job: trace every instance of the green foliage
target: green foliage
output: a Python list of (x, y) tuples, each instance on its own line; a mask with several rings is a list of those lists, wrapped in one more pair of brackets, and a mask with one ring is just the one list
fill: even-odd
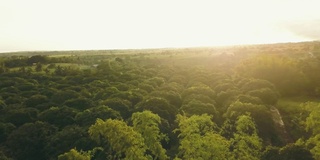
[(103, 105), (105, 105), (109, 107), (114, 110), (118, 111), (124, 119), (129, 118), (131, 114), (132, 106), (131, 102), (130, 101), (119, 98), (111, 98), (106, 100), (101, 103)]
[(27, 123), (21, 126), (15, 130), (11, 133), (7, 140), (7, 144), (10, 150), (14, 151), (12, 157), (13, 157), (18, 160), (23, 160), (27, 159), (40, 160), (47, 159), (45, 156), (45, 147), (47, 142), (47, 138), (54, 134), (55, 133), (57, 129), (53, 126), (47, 123), (41, 122), (37, 121), (39, 122), (31, 123)]
[(26, 63), (29, 65), (37, 64), (41, 63), (45, 64), (43, 63), (47, 63), (48, 59), (46, 56), (38, 55), (34, 55), (36, 56), (31, 56), (31, 57), (27, 59)]
[(289, 144), (284, 147), (280, 149), (280, 156), (282, 160), (314, 160), (311, 153), (307, 149), (300, 145), (293, 144)]
[(49, 101), (48, 97), (43, 95), (34, 95), (32, 96), (25, 101), (25, 105), (28, 107), (33, 107), (37, 108), (37, 106), (41, 104), (48, 103)]
[(33, 122), (37, 119), (38, 111), (37, 109), (33, 108), (22, 108), (18, 107), (20, 108), (12, 109), (8, 110), (5, 115), (4, 120), (13, 124), (16, 126), (20, 126), (24, 124), (24, 123), (28, 123)]
[(52, 96), (51, 98), (52, 102), (53, 102), (57, 104), (62, 104), (66, 101), (72, 99), (74, 99), (80, 97), (80, 94), (74, 91), (70, 90), (67, 90), (63, 91), (59, 91), (53, 95)]
[(169, 103), (177, 108), (179, 108), (181, 106), (182, 100), (180, 94), (177, 92), (171, 90), (169, 91), (152, 91), (154, 92), (150, 93), (150, 96), (162, 98), (166, 99)]
[(61, 128), (62, 127), (73, 124), (75, 122), (74, 118), (77, 113), (77, 111), (71, 108), (65, 106), (63, 107), (52, 107), (40, 113), (38, 117), (41, 121), (47, 122)]
[(149, 84), (141, 83), (140, 83), (138, 87), (140, 87), (138, 88), (146, 91), (150, 93), (151, 92), (155, 90), (153, 86)]
[(90, 160), (91, 158), (91, 156), (89, 152), (85, 152), (81, 151), (79, 152), (75, 149), (71, 149), (70, 151), (65, 153), (58, 156), (58, 160)]
[(104, 74), (108, 73), (112, 73), (113, 70), (112, 69), (111, 64), (109, 60), (102, 62), (97, 66), (97, 68), (99, 72)]
[(26, 91), (35, 90), (37, 86), (35, 84), (31, 83), (27, 83), (29, 82), (22, 84), (20, 84), (16, 85), (17, 89), (19, 89), (21, 91)]
[[(316, 134), (318, 135), (313, 136), (306, 141), (307, 149), (306, 147), (305, 152), (310, 151), (314, 158), (315, 159), (319, 159), (320, 157), (320, 134)], [(310, 150), (307, 150), (308, 149)]]
[[(4, 53), (0, 56), (0, 159), (57, 159), (59, 154), (62, 159), (157, 159), (269, 159), (312, 159), (320, 159), (319, 99), (318, 95), (320, 84), (319, 42), (244, 46), (208, 48), (127, 50), (42, 52)], [(308, 101), (318, 102), (312, 103), (299, 104)], [(310, 57), (309, 51), (315, 55)], [(246, 117), (248, 112), (252, 118)], [(297, 140), (296, 144), (289, 144)]]
[(272, 90), (275, 90), (275, 86), (270, 82), (266, 80), (258, 79), (244, 79), (240, 81), (238, 85), (239, 85), (244, 92), (248, 92), (254, 90), (265, 88), (268, 88)]
[(253, 120), (250, 116), (246, 115), (242, 115), (240, 116), (239, 116), (236, 122), (236, 131), (234, 134), (234, 138), (232, 141), (232, 147), (233, 157), (234, 159), (247, 160), (247, 159), (254, 160), (258, 160), (260, 159), (262, 146), (261, 139), (258, 137), (256, 128), (255, 124)]
[(41, 72), (43, 68), (41, 63), (37, 63), (35, 69), (36, 72)]
[(305, 127), (306, 125), (306, 130), (312, 133), (311, 137), (307, 140), (306, 144), (310, 150), (313, 155), (313, 156), (315, 159), (319, 159), (320, 157), (320, 104), (308, 103), (307, 103), (303, 105), (306, 109), (306, 110), (310, 111), (310, 113), (308, 117), (306, 118)]
[(133, 127), (128, 126), (125, 122), (119, 120), (115, 120), (109, 119), (105, 121), (101, 120), (102, 119), (97, 119), (96, 123), (89, 128), (89, 133), (92, 139), (101, 144), (108, 142), (115, 153), (115, 155), (113, 155), (113, 159), (117, 159), (122, 158), (130, 160), (133, 159), (137, 159), (146, 160), (148, 159), (146, 155), (145, 156), (146, 148), (142, 135), (134, 130)]
[(154, 77), (149, 79), (148, 80), (148, 81), (153, 83), (156, 85), (153, 87), (159, 87), (165, 83), (165, 79), (163, 78), (158, 77)]
[(180, 143), (178, 156), (184, 159), (200, 159), (209, 160), (216, 159), (220, 160), (222, 159), (226, 159), (231, 156), (229, 149), (230, 142), (213, 130), (216, 125), (211, 121), (212, 117), (205, 114), (203, 115), (194, 115), (190, 117), (183, 116), (181, 115), (177, 115), (177, 120), (179, 128), (174, 131), (179, 132), (178, 136), (180, 140)]
[(166, 99), (162, 98), (154, 97), (149, 97), (151, 98), (146, 98), (146, 99), (139, 103), (135, 106), (136, 111), (149, 110), (156, 114), (158, 114), (160, 117), (165, 119), (169, 121), (169, 122), (173, 122), (175, 118), (175, 116), (178, 112), (178, 111), (174, 106), (170, 105), (168, 101)]
[(310, 112), (306, 110), (302, 104), (307, 101), (312, 100), (313, 101), (317, 99), (311, 99), (308, 97), (303, 96), (301, 97), (296, 97), (282, 98), (278, 101), (277, 106), (278, 109), (281, 114), (282, 118), (283, 121), (286, 126), (287, 131), (291, 137), (294, 141), (298, 140), (303, 135), (308, 135), (308, 134), (305, 129), (305, 125), (303, 125), (303, 123)]
[(65, 105), (72, 108), (80, 110), (82, 110), (90, 108), (93, 106), (93, 102), (90, 99), (82, 97), (80, 97), (78, 98), (72, 99), (65, 101), (64, 105)]
[(235, 99), (236, 101), (237, 96), (242, 92), (237, 89), (233, 90), (234, 89), (227, 89), (229, 90), (219, 92), (217, 95), (216, 101), (218, 105), (224, 108), (228, 108), (226, 107), (229, 106)]
[(47, 143), (45, 149), (46, 156), (49, 157), (56, 157), (61, 154), (68, 151), (71, 148), (75, 148), (83, 150), (87, 150), (92, 148), (95, 144), (90, 138), (86, 130), (85, 129), (78, 126), (70, 125), (57, 132), (53, 135), (49, 137), (48, 136)]
[(218, 112), (217, 111), (214, 105), (209, 103), (204, 103), (200, 101), (196, 100), (191, 100), (189, 103), (182, 105), (183, 106), (179, 109), (184, 112), (188, 115), (201, 115), (206, 113), (210, 115), (217, 115)]
[(238, 89), (235, 85), (235, 84), (228, 82), (221, 82), (215, 86), (214, 89), (215, 92), (219, 93), (223, 91), (226, 91), (232, 89), (230, 90), (234, 90)]
[(306, 103), (304, 107), (308, 110), (310, 111), (310, 113), (306, 120), (306, 129), (307, 131), (311, 131), (313, 135), (315, 135), (320, 134), (320, 104)]
[(274, 126), (272, 116), (270, 112), (266, 106), (262, 105), (257, 105), (249, 103), (244, 103), (237, 101), (233, 103), (232, 103), (225, 114), (226, 118), (236, 119), (237, 117), (247, 113), (251, 113), (250, 114), (254, 120), (254, 121), (257, 125), (259, 133), (259, 134), (262, 138), (266, 140), (270, 140), (271, 137), (272, 139), (272, 135), (275, 134)]
[(82, 126), (88, 126), (88, 127), (93, 124), (94, 124), (97, 118), (106, 120), (107, 119), (111, 118), (112, 119), (119, 119), (123, 118), (121, 117), (119, 112), (112, 109), (106, 106), (97, 106), (99, 107), (94, 107), (90, 108), (78, 113), (77, 114), (75, 117), (75, 121)]
[(166, 156), (166, 151), (163, 147), (162, 149), (161, 140), (167, 138), (165, 135), (160, 133), (160, 130), (158, 126), (161, 122), (161, 120), (159, 116), (149, 111), (144, 111), (142, 112), (137, 112), (133, 114), (131, 120), (132, 118), (133, 126), (134, 130), (140, 133), (144, 139), (144, 142), (147, 148), (147, 150), (150, 150), (155, 159), (163, 160), (168, 159), (167, 154)]
[(109, 97), (112, 98), (120, 98), (131, 102), (133, 106), (140, 102), (141, 101), (142, 101), (144, 96), (143, 95), (147, 94), (147, 93), (143, 91), (145, 90), (136, 89), (132, 89), (134, 90), (131, 90), (123, 92), (119, 92), (114, 94)]
[(7, 138), (11, 133), (11, 132), (15, 130), (17, 128), (11, 123), (4, 123), (0, 122), (0, 143), (1, 143), (5, 142)]
[(215, 98), (216, 94), (209, 86), (203, 85), (198, 85), (200, 86), (195, 86), (188, 88), (183, 92), (181, 96), (182, 96), (184, 100), (187, 96), (189, 96), (193, 94), (200, 95), (204, 95), (209, 97), (213, 99)]
[(214, 105), (216, 104), (215, 100), (214, 100), (211, 98), (205, 95), (197, 94), (194, 94), (190, 95), (185, 98), (184, 97), (183, 104), (187, 104), (191, 102), (192, 101), (198, 101), (202, 103), (206, 103)]
[(250, 103), (256, 105), (262, 105), (263, 103), (261, 99), (257, 97), (255, 97), (248, 95), (244, 95), (242, 94), (238, 96), (237, 99), (239, 101), (243, 103)]
[(262, 79), (269, 81), (274, 84), (279, 90), (281, 94), (286, 95), (297, 95), (299, 92), (304, 91), (307, 84), (307, 81), (305, 76), (301, 71), (296, 61), (283, 56), (269, 55), (260, 55), (262, 56), (255, 57), (242, 62), (236, 69), (238, 74), (247, 77)]
[(279, 97), (278, 93), (273, 90), (269, 88), (260, 88), (262, 89), (253, 90), (248, 92), (247, 94), (251, 96), (260, 98), (264, 104), (271, 105), (275, 105), (277, 102)]
[(282, 158), (280, 156), (280, 148), (271, 146), (267, 146), (267, 147), (263, 152), (261, 158), (261, 160), (282, 160)]

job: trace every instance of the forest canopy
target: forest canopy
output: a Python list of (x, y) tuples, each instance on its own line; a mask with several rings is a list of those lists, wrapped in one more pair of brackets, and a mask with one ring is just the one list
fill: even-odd
[(320, 159), (320, 42), (315, 42), (280, 44), (238, 46), (230, 47), (171, 49), (127, 50), (93, 51), (29, 52), (0, 54), (0, 159), (29, 160), (57, 159), (62, 160), (81, 159), (85, 160), (120, 159), (155, 159), (159, 160), (174, 159), (211, 159), (276, 160), (307, 160)]

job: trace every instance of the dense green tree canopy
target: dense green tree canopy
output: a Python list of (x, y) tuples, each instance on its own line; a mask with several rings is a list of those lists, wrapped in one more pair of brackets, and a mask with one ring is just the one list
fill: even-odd
[(319, 42), (307, 42), (264, 45), (245, 45), (229, 47), (222, 47), (121, 50), (34, 52), (0, 53), (0, 159), (49, 159), (90, 159), (94, 160), (113, 159), (259, 159), (267, 160), (288, 159), (320, 159), (319, 98), (320, 93)]

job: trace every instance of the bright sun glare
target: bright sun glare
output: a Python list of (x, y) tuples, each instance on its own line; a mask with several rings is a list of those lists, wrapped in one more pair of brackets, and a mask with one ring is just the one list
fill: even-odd
[(32, 0), (28, 1), (4, 0), (0, 9), (1, 24), (0, 29), (0, 38), (1, 52), (19, 50), (58, 50), (81, 49), (148, 48), (206, 46), (267, 43), (305, 41), (315, 39), (304, 35), (305, 27), (292, 29), (292, 22), (304, 23), (319, 19), (316, 0), (304, 1), (274, 0), (264, 1), (246, 0), (242, 1), (228, 0), (214, 0), (210, 1), (202, 0), (197, 1), (169, 0), (156, 1), (142, 0), (131, 1), (127, 0), (103, 0), (89, 1), (76, 0), (64, 1), (60, 0), (54, 1), (48, 1)]

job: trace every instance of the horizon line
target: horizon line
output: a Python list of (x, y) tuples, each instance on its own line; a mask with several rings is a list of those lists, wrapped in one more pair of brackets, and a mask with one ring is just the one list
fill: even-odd
[(142, 48), (144, 47), (138, 48), (111, 48), (91, 49), (67, 49), (47, 50), (20, 50), (4, 51), (0, 51), (0, 54), (21, 53), (22, 52), (67, 52), (94, 51), (112, 51), (131, 50), (152, 50), (171, 49), (187, 49), (194, 48), (192, 49), (199, 48), (215, 48), (234, 47), (246, 46), (263, 45), (270, 45), (279, 44), (298, 43), (305, 43), (320, 42), (320, 40), (311, 40), (307, 41), (291, 41), (283, 42), (263, 43), (257, 43), (239, 44), (221, 45), (201, 46), (191, 46), (163, 47), (150, 47)]

